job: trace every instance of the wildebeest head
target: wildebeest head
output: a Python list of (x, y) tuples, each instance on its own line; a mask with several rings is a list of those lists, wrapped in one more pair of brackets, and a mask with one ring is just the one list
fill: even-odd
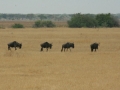
[(19, 48), (21, 49), (22, 48), (22, 44), (23, 43), (19, 44)]
[(52, 48), (52, 44), (49, 44), (49, 48), (51, 49)]
[(22, 43), (15, 42), (14, 45), (15, 43), (17, 48), (18, 46), (20, 50), (22, 47)]
[(74, 43), (70, 43), (70, 47), (74, 48)]
[(98, 49), (98, 45), (99, 47), (100, 43), (95, 43), (93, 44), (97, 47), (95, 48)]

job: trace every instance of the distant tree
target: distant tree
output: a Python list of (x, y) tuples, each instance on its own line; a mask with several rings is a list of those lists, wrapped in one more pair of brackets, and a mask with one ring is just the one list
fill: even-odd
[(45, 27), (55, 27), (55, 23), (54, 25), (52, 21), (44, 21), (43, 23)]
[(107, 14), (100, 14), (96, 15), (96, 19), (98, 23), (99, 26), (102, 27), (119, 27), (119, 21), (109, 13)]
[(42, 20), (46, 19), (47, 17), (44, 15), (42, 14), (37, 16)]
[(55, 23), (54, 25), (51, 21), (43, 21), (39, 20), (35, 22), (34, 27), (38, 27), (36, 28), (43, 27), (55, 27)]
[(43, 24), (41, 20), (37, 20), (39, 21), (35, 21), (34, 27), (43, 27)]
[(31, 20), (32, 19), (35, 17), (34, 14), (27, 14), (26, 17)]
[(78, 13), (78, 14), (73, 15), (71, 19), (71, 20), (68, 21), (69, 28), (70, 27), (79, 27), (77, 28), (86, 27), (95, 27), (97, 25), (97, 21), (95, 20), (96, 19), (88, 15)]

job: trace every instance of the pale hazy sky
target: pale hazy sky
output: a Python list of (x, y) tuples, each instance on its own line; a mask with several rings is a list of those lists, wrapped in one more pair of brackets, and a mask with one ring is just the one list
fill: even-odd
[(88, 13), (92, 14), (105, 13), (110, 13), (115, 14), (120, 13), (120, 0), (0, 0), (0, 13), (8, 13), (13, 14), (11, 13), (28, 14), (32, 13), (35, 14), (69, 14), (80, 13), (84, 14)]

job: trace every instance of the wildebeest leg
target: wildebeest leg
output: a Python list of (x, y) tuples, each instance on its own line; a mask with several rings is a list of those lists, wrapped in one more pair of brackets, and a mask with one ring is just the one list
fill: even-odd
[(48, 48), (46, 48), (46, 51), (48, 51)]
[(67, 50), (68, 52), (68, 47)]
[(15, 45), (15, 49), (16, 51), (16, 47)]
[(67, 52), (68, 50), (70, 48), (67, 48)]
[(63, 51), (63, 47), (62, 46), (61, 53)]
[(43, 51), (43, 48), (41, 48), (41, 51)]
[(10, 47), (11, 46), (8, 46), (8, 50), (11, 50)]
[(16, 45), (14, 43), (15, 51), (16, 49)]
[(65, 49), (64, 47), (64, 51), (65, 53)]
[(96, 53), (96, 48), (95, 51)]
[(91, 52), (93, 52), (93, 49), (91, 47)]
[(62, 53), (63, 49), (63, 47), (61, 50)]

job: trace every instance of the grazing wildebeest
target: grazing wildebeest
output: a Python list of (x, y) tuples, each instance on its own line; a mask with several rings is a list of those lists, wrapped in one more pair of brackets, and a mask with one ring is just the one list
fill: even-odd
[(66, 48), (67, 50), (70, 49), (70, 51), (72, 50), (69, 48), (73, 47), (71, 48), (74, 48), (74, 43), (70, 43), (68, 42), (62, 45), (61, 53), (62, 52), (64, 48), (64, 52)]
[(22, 48), (22, 44), (17, 42), (18, 41), (14, 41), (8, 44), (8, 50), (11, 50), (10, 47), (13, 48), (14, 47), (16, 51), (16, 47), (20, 48), (21, 49)]
[(50, 48), (52, 48), (52, 44), (48, 43), (49, 42), (45, 42), (40, 45), (41, 47), (41, 51), (43, 51), (43, 48), (46, 48), (48, 52), (48, 48), (52, 49)]
[(92, 52), (93, 52), (94, 48), (96, 52), (96, 48), (97, 50), (100, 43), (94, 43), (90, 45), (91, 51)]

